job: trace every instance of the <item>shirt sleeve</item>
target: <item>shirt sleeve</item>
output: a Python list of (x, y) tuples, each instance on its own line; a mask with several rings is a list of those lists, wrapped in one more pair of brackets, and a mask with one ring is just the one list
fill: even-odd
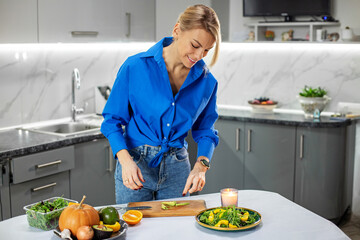
[(197, 157), (204, 156), (211, 160), (212, 155), (215, 148), (218, 145), (219, 139), (217, 130), (213, 127), (218, 117), (216, 102), (217, 83), (207, 105), (197, 119), (192, 127), (192, 135), (194, 140), (198, 146)]
[(127, 125), (130, 119), (130, 115), (131, 109), (129, 102), (129, 79), (128, 66), (125, 62), (119, 70), (109, 97), (105, 106), (102, 114), (104, 118), (101, 127), (101, 131), (108, 140), (112, 149), (115, 159), (116, 157), (116, 153), (123, 149), (127, 149), (126, 141), (123, 135), (124, 134), (123, 127)]

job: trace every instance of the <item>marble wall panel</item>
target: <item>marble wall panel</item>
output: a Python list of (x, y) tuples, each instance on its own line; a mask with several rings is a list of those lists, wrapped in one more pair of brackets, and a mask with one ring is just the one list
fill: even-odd
[(213, 73), (219, 82), (218, 103), (243, 106), (247, 105), (247, 101), (260, 96), (266, 96), (279, 101), (279, 108), (290, 109), (301, 109), (296, 97), (303, 87), (307, 85), (314, 87), (323, 87), (328, 90), (328, 94), (332, 99), (324, 111), (337, 111), (337, 106), (338, 102), (360, 102), (360, 94), (357, 93), (360, 88), (360, 46), (357, 44), (341, 44), (337, 45), (323, 44), (255, 44), (223, 44), (219, 60), (212, 70)]
[[(296, 97), (305, 85), (326, 87), (328, 94), (332, 99), (324, 111), (337, 111), (337, 102), (360, 102), (360, 95), (358, 91), (360, 87), (360, 44), (346, 44), (254, 43), (224, 43), (221, 47), (221, 51), (218, 63), (210, 70), (219, 81), (218, 103), (231, 105), (248, 106), (247, 101), (259, 96), (267, 96), (280, 102), (278, 108), (300, 110), (300, 106)], [(153, 43), (118, 43), (116, 44), (36, 44), (0, 45), (0, 56), (1, 96), (4, 100), (0, 104), (0, 113), (2, 117), (0, 121), (0, 127), (5, 127), (19, 123), (26, 123), (66, 117), (70, 116), (71, 96), (71, 75), (74, 68), (79, 68), (82, 81), (80, 90), (76, 90), (76, 101), (78, 107), (82, 107), (87, 103), (86, 113), (91, 113), (95, 111), (94, 87), (101, 85), (107, 85), (112, 86), (118, 70), (127, 57), (149, 48)], [(205, 59), (209, 62), (211, 55)]]
[(121, 64), (125, 61), (127, 57), (149, 48), (152, 43), (134, 44), (128, 43), (125, 44), (16, 44), (0, 45), (0, 78), (1, 84), (0, 95), (0, 128), (41, 121), (63, 118), (71, 116), (71, 110), (72, 72), (74, 68), (78, 68), (81, 76), (81, 85), (80, 89), (75, 91), (76, 95), (76, 104), (78, 108), (85, 107), (85, 113), (95, 113), (95, 87), (106, 85), (112, 87), (114, 81)]
[(22, 123), (23, 107), (22, 109), (22, 97), (26, 92), (26, 86), (27, 82), (24, 80), (29, 72), (30, 72), (33, 66), (27, 62), (23, 60), (26, 56), (23, 57), (20, 51), (9, 49), (5, 47), (0, 47), (0, 115), (0, 125), (1, 127), (18, 125)]

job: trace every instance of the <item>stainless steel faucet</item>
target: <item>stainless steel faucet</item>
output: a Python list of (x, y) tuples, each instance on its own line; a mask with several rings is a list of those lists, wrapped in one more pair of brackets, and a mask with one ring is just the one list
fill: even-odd
[(76, 122), (76, 115), (85, 111), (84, 110), (83, 108), (77, 108), (75, 102), (75, 88), (78, 89), (80, 89), (80, 74), (78, 69), (76, 68), (75, 68), (72, 73), (72, 105), (71, 109), (72, 113), (72, 121)]

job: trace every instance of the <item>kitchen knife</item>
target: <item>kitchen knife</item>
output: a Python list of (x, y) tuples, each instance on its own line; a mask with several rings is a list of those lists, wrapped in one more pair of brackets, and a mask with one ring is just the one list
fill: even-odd
[(115, 209), (120, 210), (126, 210), (124, 211), (133, 210), (143, 210), (150, 209), (153, 207), (149, 206), (145, 206), (129, 207), (122, 207), (116, 206)]

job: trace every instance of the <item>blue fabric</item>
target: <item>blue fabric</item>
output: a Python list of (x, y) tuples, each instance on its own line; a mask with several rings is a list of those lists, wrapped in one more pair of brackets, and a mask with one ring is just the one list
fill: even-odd
[[(143, 183), (143, 188), (135, 191), (128, 188), (123, 184), (121, 163), (120, 165), (118, 160), (115, 173), (115, 187), (116, 203), (121, 204), (131, 202), (135, 202), (157, 200), (182, 197), (182, 195), (186, 181), (191, 169), (187, 150), (184, 148), (171, 148), (165, 153), (164, 153), (162, 162), (157, 167), (153, 168), (148, 167), (149, 162), (157, 155), (160, 150), (160, 147), (140, 146), (130, 150), (129, 152), (135, 162), (140, 169), (145, 181)], [(186, 196), (190, 196), (188, 192)]]
[(103, 111), (104, 120), (100, 130), (109, 141), (115, 157), (117, 152), (123, 149), (131, 149), (146, 144), (152, 146), (161, 146), (161, 150), (149, 163), (149, 167), (155, 167), (160, 164), (163, 154), (168, 151), (170, 147), (181, 148), (187, 145), (185, 138), (191, 128), (194, 140), (198, 145), (198, 156), (205, 156), (211, 159), (214, 149), (218, 143), (217, 131), (213, 128), (218, 116), (216, 105), (217, 81), (208, 70), (203, 60), (198, 61), (191, 69), (179, 92), (174, 97), (172, 91), (165, 62), (162, 56), (163, 48), (172, 43), (172, 38), (164, 38), (153, 46), (147, 51), (135, 55), (128, 58), (121, 67), (118, 73), (110, 95)]

